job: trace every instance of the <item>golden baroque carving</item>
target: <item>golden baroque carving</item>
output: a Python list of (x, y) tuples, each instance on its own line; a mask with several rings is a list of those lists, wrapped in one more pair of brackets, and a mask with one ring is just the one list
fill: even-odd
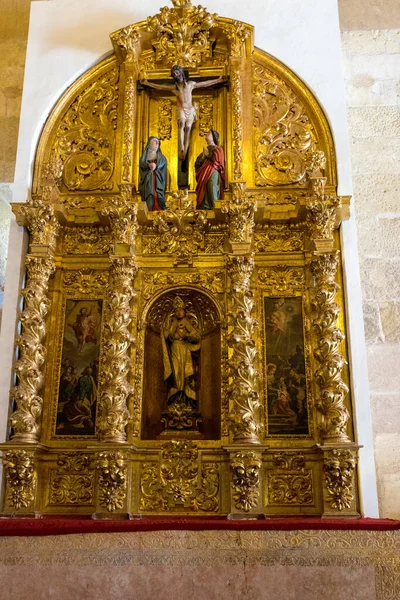
[(62, 179), (65, 186), (70, 190), (84, 191), (97, 189), (108, 190), (113, 188), (112, 178), (114, 170), (115, 137), (117, 122), (119, 69), (114, 67), (94, 82), (76, 98), (65, 114), (58, 128), (54, 144), (54, 159), (63, 162)]
[(35, 480), (34, 469), (34, 460), (32, 456), (24, 450), (10, 450), (3, 453), (2, 458), (6, 474), (6, 504), (18, 510), (29, 507), (32, 503), (34, 499)]
[(99, 399), (97, 429), (101, 439), (108, 442), (126, 442), (126, 434), (125, 429), (130, 416), (127, 406), (127, 401), (134, 390), (128, 380), (128, 375), (131, 368), (131, 360), (129, 354), (131, 346), (135, 340), (130, 328), (134, 313), (131, 303), (136, 294), (133, 288), (133, 283), (137, 268), (133, 263), (131, 258), (122, 258), (112, 257), (110, 280), (104, 323), (104, 336), (101, 373), (101, 391)]
[(125, 54), (125, 58), (126, 62), (133, 62), (136, 57), (138, 51), (140, 36), (139, 30), (133, 25), (128, 25), (130, 26), (125, 27), (110, 35), (113, 44), (123, 50)]
[(82, 269), (63, 272), (62, 280), (63, 284), (63, 289), (70, 294), (75, 293), (80, 295), (93, 294), (103, 294), (108, 282), (108, 273), (105, 271), (99, 271), (89, 268)]
[(110, 453), (102, 452), (98, 454), (96, 465), (98, 472), (99, 504), (110, 512), (122, 509), (125, 501), (127, 491), (126, 487), (127, 479), (127, 463), (126, 458), (122, 452), (114, 452)]
[(158, 136), (160, 140), (169, 139), (171, 138), (172, 128), (172, 103), (170, 99), (161, 99), (158, 103)]
[(125, 83), (124, 106), (124, 110), (123, 125), (124, 129), (123, 140), (123, 152), (122, 161), (123, 167), (122, 178), (124, 182), (129, 182), (131, 178), (132, 165), (133, 159), (134, 124), (135, 112), (135, 107), (137, 92), (137, 87), (136, 78), (133, 74), (128, 74)]
[(208, 133), (213, 127), (213, 99), (211, 95), (205, 95), (201, 96), (197, 99), (199, 108), (198, 114), (199, 136), (205, 137)]
[(207, 254), (218, 254), (224, 251), (225, 238), (225, 234), (206, 234), (204, 238), (204, 252)]
[(226, 29), (227, 31), (227, 36), (230, 42), (230, 55), (236, 58), (241, 57), (243, 54), (246, 39), (251, 35), (251, 29), (249, 26), (242, 22), (236, 20), (229, 24)]
[(309, 504), (313, 504), (314, 500), (313, 496), (312, 477), (312, 473), (310, 469), (305, 469), (305, 455), (302, 453), (290, 452), (275, 453), (272, 458), (273, 472), (268, 474), (268, 503), (278, 505)]
[(259, 480), (261, 465), (261, 459), (253, 452), (237, 452), (231, 460), (230, 466), (232, 475), (232, 479), (233, 499), (236, 509), (240, 511), (249, 512), (253, 508), (257, 507), (259, 500)]
[(255, 227), (253, 238), (253, 245), (254, 251), (258, 253), (263, 252), (299, 252), (304, 250), (304, 230), (297, 225), (289, 224), (276, 224), (272, 225)]
[(250, 289), (250, 280), (254, 267), (254, 258), (250, 256), (230, 256), (227, 265), (228, 273), (231, 279), (230, 302), (228, 313), (230, 332), (227, 337), (228, 346), (232, 349), (232, 354), (228, 361), (229, 384), (227, 390), (232, 406), (230, 417), (232, 425), (234, 442), (260, 443), (258, 435), (261, 429), (256, 415), (260, 405), (257, 387), (257, 372), (254, 363), (257, 352), (253, 334), (254, 328), (258, 323), (251, 315), (254, 306), (253, 295)]
[(325, 178), (313, 178), (312, 185), (314, 194), (306, 199), (307, 219), (307, 223), (311, 238), (314, 240), (332, 240), (333, 245), (333, 233), (337, 217), (337, 212), (341, 205), (341, 198), (336, 196), (324, 195)]
[(50, 470), (49, 494), (49, 505), (92, 505), (94, 497), (94, 471), (90, 472), (91, 468), (89, 456), (78, 452), (60, 454), (57, 461), (59, 468)]
[(156, 511), (161, 512), (179, 509), (187, 511), (217, 512), (219, 507), (219, 469), (216, 463), (201, 463), (197, 446), (191, 441), (177, 441), (173, 440), (163, 445), (159, 465), (155, 463), (143, 463), (140, 486), (141, 497), (140, 502), (140, 511)]
[(225, 288), (225, 275), (224, 271), (210, 270), (206, 272), (199, 271), (184, 273), (169, 273), (164, 271), (150, 272), (144, 272), (143, 277), (144, 286), (143, 289), (143, 297), (146, 301), (153, 297), (154, 293), (158, 290), (182, 284), (192, 284), (210, 291), (215, 294), (220, 294), (224, 292)]
[(229, 227), (229, 236), (230, 242), (250, 243), (252, 234), (254, 227), (254, 214), (255, 206), (254, 201), (246, 196), (246, 184), (242, 182), (231, 183), (231, 200), (223, 203), (221, 211), (228, 215)]
[(26, 288), (22, 291), (25, 301), (24, 309), (20, 318), (22, 329), (21, 335), (15, 340), (20, 349), (20, 356), (15, 365), (15, 371), (18, 378), (18, 382), (11, 392), (11, 398), (16, 402), (16, 409), (10, 417), (10, 423), (14, 430), (13, 440), (23, 443), (34, 443), (39, 441), (40, 422), (43, 400), (39, 393), (43, 384), (43, 377), (41, 369), (45, 361), (45, 349), (42, 342), (46, 334), (45, 318), (49, 308), (50, 302), (47, 296), (49, 280), (55, 270), (54, 261), (50, 258), (40, 258), (28, 255), (26, 259), (27, 279)]
[(19, 206), (16, 213), (16, 220), (19, 225), (26, 225), (31, 235), (30, 244), (32, 248), (33, 245), (46, 247), (53, 251), (55, 250), (57, 238), (60, 227), (54, 214), (54, 207), (41, 199), (34, 199), (27, 203)]
[(209, 38), (209, 33), (214, 24), (217, 15), (208, 13), (206, 9), (200, 6), (194, 7), (188, 2), (174, 3), (174, 8), (163, 7), (158, 14), (147, 19), (147, 29), (157, 35), (153, 43), (156, 48), (156, 57), (157, 61), (161, 60), (170, 66), (177, 64), (184, 67), (195, 66), (201, 62), (202, 55), (211, 53)]
[(349, 389), (340, 376), (346, 361), (339, 351), (344, 335), (341, 330), (336, 327), (337, 320), (340, 312), (340, 307), (334, 300), (340, 287), (335, 281), (335, 275), (338, 267), (339, 253), (334, 252), (315, 257), (311, 263), (311, 271), (315, 279), (312, 302), (313, 316), (313, 326), (316, 333), (317, 343), (314, 354), (319, 364), (315, 373), (315, 379), (319, 389), (319, 395), (316, 405), (323, 415), (323, 422), (320, 426), (325, 443), (350, 442), (346, 428), (350, 415), (343, 401)]
[(356, 462), (354, 454), (349, 450), (332, 449), (324, 460), (324, 467), (325, 483), (327, 491), (327, 495), (328, 501), (332, 509), (341, 511), (350, 508), (354, 497), (353, 481)]
[(261, 268), (257, 269), (258, 282), (262, 285), (263, 289), (270, 291), (271, 294), (289, 293), (293, 293), (297, 291), (301, 291), (305, 289), (305, 272), (303, 267), (291, 267), (283, 265), (279, 266)]
[(253, 63), (253, 98), (254, 120), (254, 136), (256, 185), (260, 186), (273, 185), (285, 185), (305, 181), (307, 176), (321, 157), (320, 151), (316, 150), (316, 134), (303, 106), (284, 82), (263, 66)]
[(237, 180), (241, 180), (243, 176), (242, 166), (243, 162), (243, 149), (242, 145), (243, 141), (243, 128), (242, 105), (242, 88), (241, 75), (239, 71), (234, 71), (231, 78), (232, 110), (232, 134), (233, 148), (234, 170), (234, 178)]
[(134, 203), (132, 197), (132, 187), (128, 184), (120, 185), (120, 195), (112, 198), (108, 205), (103, 208), (102, 213), (108, 216), (110, 220), (111, 230), (114, 236), (115, 243), (129, 245), (133, 251), (136, 243), (136, 233), (138, 228), (137, 217), (137, 203)]
[(76, 226), (78, 227), (69, 227), (64, 229), (64, 237), (63, 244), (65, 253), (74, 255), (81, 254), (101, 254), (108, 254), (112, 248), (112, 242), (109, 228), (100, 226), (98, 227)]
[(162, 250), (174, 255), (177, 262), (191, 262), (193, 255), (197, 254), (204, 237), (204, 233), (208, 226), (206, 211), (200, 211), (195, 209), (193, 200), (189, 199), (187, 190), (181, 190), (171, 194), (167, 203), (167, 210), (155, 212), (154, 227), (160, 236), (161, 246)]

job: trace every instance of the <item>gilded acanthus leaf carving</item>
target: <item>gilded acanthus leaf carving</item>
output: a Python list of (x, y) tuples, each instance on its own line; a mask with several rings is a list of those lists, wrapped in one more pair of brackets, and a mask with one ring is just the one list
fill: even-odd
[(254, 226), (254, 216), (255, 206), (254, 201), (246, 196), (246, 187), (244, 182), (236, 182), (231, 184), (231, 199), (222, 205), (222, 212), (228, 215), (229, 233), (229, 241), (235, 243), (246, 243), (250, 244)]
[(137, 92), (136, 77), (132, 74), (128, 74), (125, 82), (124, 105), (124, 110), (123, 125), (124, 129), (123, 138), (123, 154), (122, 159), (123, 167), (122, 178), (124, 182), (130, 182), (132, 174), (134, 131), (134, 122), (136, 102)]
[(94, 500), (94, 472), (91, 466), (91, 460), (89, 455), (78, 452), (67, 452), (59, 455), (57, 461), (58, 469), (50, 469), (49, 496), (48, 505), (56, 506), (59, 505), (92, 505)]
[(348, 450), (332, 449), (325, 458), (324, 463), (325, 485), (326, 485), (328, 501), (332, 509), (341, 511), (350, 508), (354, 497), (353, 483), (356, 460), (352, 451)]
[(162, 60), (170, 66), (177, 64), (185, 67), (199, 64), (203, 55), (211, 53), (209, 33), (214, 24), (216, 15), (208, 13), (206, 9), (200, 6), (195, 7), (189, 2), (181, 2), (172, 9), (168, 7), (161, 8), (159, 13), (147, 19), (147, 29), (156, 34), (156, 39), (152, 42), (156, 49), (156, 61)]
[(26, 443), (38, 442), (43, 399), (39, 394), (43, 384), (42, 368), (45, 361), (45, 349), (42, 343), (46, 334), (45, 318), (49, 308), (50, 302), (47, 296), (49, 280), (55, 269), (54, 261), (50, 258), (40, 258), (28, 254), (26, 261), (26, 266), (28, 278), (26, 287), (22, 292), (25, 299), (24, 309), (21, 315), (22, 334), (15, 340), (20, 349), (20, 356), (14, 368), (18, 378), (18, 383), (11, 391), (11, 398), (16, 402), (16, 408), (10, 418), (10, 423), (14, 430), (13, 440)]
[(199, 109), (198, 112), (199, 135), (205, 137), (208, 133), (213, 127), (213, 99), (211, 95), (200, 96), (197, 100)]
[(211, 512), (217, 512), (219, 507), (219, 469), (217, 463), (202, 463), (197, 446), (191, 441), (177, 441), (173, 440), (165, 444), (162, 449), (159, 463), (143, 463), (140, 486), (140, 511), (160, 511), (177, 510)]
[(129, 25), (117, 31), (110, 35), (112, 42), (118, 47), (123, 50), (125, 54), (125, 58), (127, 62), (132, 62), (135, 58), (138, 50), (138, 46), (140, 38), (140, 34), (138, 29), (133, 25)]
[(98, 478), (99, 500), (100, 506), (105, 508), (110, 512), (122, 509), (125, 501), (127, 491), (126, 487), (127, 479), (127, 463), (125, 455), (121, 452), (100, 452), (97, 458), (96, 468), (98, 472)]
[(251, 36), (251, 27), (240, 21), (236, 20), (226, 26), (227, 36), (230, 42), (230, 55), (233, 57), (241, 57), (243, 54), (246, 39)]
[(66, 112), (58, 128), (54, 144), (54, 158), (61, 161), (63, 165), (62, 180), (68, 190), (81, 191), (100, 189), (106, 190), (113, 188), (114, 156), (118, 101), (118, 84), (119, 70), (114, 67), (104, 74), (79, 95)]
[(272, 459), (273, 471), (268, 474), (268, 504), (275, 505), (311, 504), (314, 502), (313, 491), (312, 471), (309, 469), (305, 469), (305, 456), (303, 453), (289, 452), (281, 452), (273, 455)]
[(311, 271), (315, 279), (312, 302), (313, 314), (313, 326), (316, 332), (317, 342), (314, 355), (318, 362), (318, 366), (315, 373), (315, 379), (319, 389), (317, 405), (323, 416), (321, 428), (324, 440), (329, 443), (350, 442), (346, 429), (350, 416), (344, 400), (349, 388), (342, 380), (341, 373), (346, 361), (339, 350), (345, 335), (336, 326), (341, 307), (334, 300), (340, 287), (335, 281), (335, 277), (338, 266), (339, 258), (337, 251), (315, 257), (311, 264)]
[(255, 252), (298, 252), (304, 250), (304, 229), (300, 228), (296, 225), (278, 224), (255, 227), (253, 238), (253, 246)]
[(225, 289), (225, 275), (224, 271), (214, 270), (203, 272), (197, 270), (193, 272), (178, 273), (160, 271), (154, 272), (145, 272), (143, 275), (144, 288), (143, 286), (143, 297), (146, 301), (153, 297), (155, 292), (161, 289), (183, 284), (192, 284), (210, 291), (215, 294), (222, 294)]
[(194, 205), (194, 201), (189, 200), (187, 190), (172, 193), (167, 202), (167, 210), (156, 212), (154, 223), (155, 230), (159, 233), (162, 250), (174, 255), (177, 262), (191, 262), (193, 256), (198, 252), (199, 248), (203, 241), (204, 235), (208, 225), (206, 211), (195, 210)]
[(232, 477), (233, 501), (237, 510), (247, 512), (258, 505), (260, 493), (259, 488), (259, 480), (261, 465), (260, 457), (253, 452), (237, 452), (231, 460), (230, 465)]
[(86, 255), (89, 254), (107, 254), (111, 251), (112, 245), (112, 241), (109, 228), (100, 226), (98, 227), (93, 227), (75, 226), (75, 227), (64, 228), (64, 235), (63, 242), (64, 252), (71, 255), (82, 254)]
[(18, 207), (16, 215), (18, 224), (22, 225), (26, 225), (31, 235), (30, 246), (34, 245), (47, 247), (52, 251), (54, 251), (60, 227), (54, 214), (54, 207), (41, 199), (35, 199)]
[(105, 271), (99, 271), (89, 268), (84, 268), (78, 270), (64, 271), (62, 280), (64, 291), (70, 294), (77, 293), (78, 295), (99, 294), (103, 295), (103, 294), (108, 282), (108, 273)]
[(171, 138), (172, 130), (172, 104), (171, 100), (167, 99), (161, 99), (158, 104), (158, 136), (160, 140), (169, 139)]
[(253, 295), (250, 289), (250, 280), (254, 267), (254, 258), (250, 256), (230, 256), (227, 265), (228, 273), (231, 281), (230, 300), (228, 311), (228, 321), (230, 329), (227, 339), (228, 345), (233, 351), (228, 363), (229, 383), (227, 387), (228, 396), (231, 401), (231, 409), (230, 418), (235, 442), (259, 443), (258, 433), (262, 430), (256, 414), (261, 405), (257, 388), (257, 371), (254, 365), (257, 352), (255, 342), (253, 338), (253, 331), (258, 322), (251, 316), (254, 304)]
[(134, 339), (130, 327), (134, 315), (132, 301), (136, 295), (133, 284), (137, 269), (131, 258), (122, 258), (112, 257), (110, 282), (106, 306), (101, 376), (101, 393), (99, 399), (98, 411), (97, 430), (101, 439), (108, 442), (126, 442), (126, 434), (125, 429), (130, 416), (127, 406), (127, 402), (134, 389), (127, 379), (131, 368), (130, 349)]
[(124, 184), (120, 186), (120, 195), (112, 197), (108, 203), (102, 208), (102, 214), (107, 215), (110, 220), (110, 227), (116, 244), (125, 244), (130, 246), (132, 251), (136, 245), (136, 233), (138, 228), (137, 217), (137, 204), (132, 201), (132, 187), (128, 184)]
[(32, 503), (34, 499), (35, 480), (34, 469), (34, 459), (27, 451), (18, 449), (4, 452), (2, 458), (5, 469), (6, 477), (6, 501), (7, 505), (18, 510), (29, 507)]
[(243, 126), (242, 103), (242, 86), (241, 75), (239, 71), (234, 71), (231, 78), (232, 109), (232, 133), (233, 147), (234, 169), (234, 180), (241, 180), (243, 176)]
[(306, 289), (305, 288), (305, 271), (303, 267), (291, 267), (284, 265), (279, 266), (260, 268), (257, 271), (258, 281), (262, 286), (266, 290), (273, 294), (286, 293), (292, 293)]
[(283, 185), (304, 182), (306, 178), (318, 157), (316, 143), (316, 134), (303, 105), (294, 94), (287, 84), (263, 66), (253, 63), (253, 84), (254, 136), (256, 185), (262, 186), (271, 185)]

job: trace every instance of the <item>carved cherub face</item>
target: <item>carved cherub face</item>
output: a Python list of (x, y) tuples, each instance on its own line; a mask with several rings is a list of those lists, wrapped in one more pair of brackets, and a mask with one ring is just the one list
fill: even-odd
[(175, 314), (178, 319), (181, 319), (185, 317), (185, 310), (182, 308), (176, 308), (175, 310)]
[(154, 137), (150, 140), (149, 144), (149, 148), (152, 150), (158, 150), (159, 146), (159, 142), (158, 138)]

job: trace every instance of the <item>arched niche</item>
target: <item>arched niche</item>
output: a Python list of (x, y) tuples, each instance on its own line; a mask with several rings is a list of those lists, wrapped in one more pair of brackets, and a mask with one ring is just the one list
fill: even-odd
[[(221, 423), (221, 317), (219, 308), (214, 300), (203, 291), (189, 287), (175, 287), (156, 297), (147, 308), (144, 321), (144, 345), (142, 411), (141, 437), (145, 440), (163, 438), (162, 416), (167, 410), (169, 381), (164, 379), (163, 343), (162, 345), (163, 326), (168, 318), (174, 313), (174, 300), (178, 297), (182, 300), (185, 306), (186, 315), (194, 324), (202, 336), (200, 349), (193, 358), (195, 377), (195, 390), (202, 422), (199, 428), (199, 433), (203, 439), (216, 440), (220, 438)], [(175, 429), (175, 436), (193, 438), (193, 433), (184, 429)]]

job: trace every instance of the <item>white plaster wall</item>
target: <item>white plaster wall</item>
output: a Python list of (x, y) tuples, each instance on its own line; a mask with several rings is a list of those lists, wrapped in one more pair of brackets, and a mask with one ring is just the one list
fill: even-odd
[[(159, 10), (161, 2), (132, 3), (132, 0), (94, 0), (52, 0), (32, 3), (21, 116), (13, 201), (25, 201), (29, 193), (34, 155), (41, 128), (53, 105), (65, 89), (81, 74), (112, 50), (108, 34), (124, 26), (144, 19)], [(325, 111), (333, 131), (338, 160), (339, 194), (352, 194), (339, 28), (336, 0), (254, 0), (248, 3), (225, 0), (204, 0), (203, 4), (212, 12), (244, 21), (255, 26), (255, 44), (283, 62), (301, 77), (319, 100)], [(6, 428), (4, 420), (8, 403), (7, 379), (10, 371), (21, 268), (21, 251), (24, 242), (21, 230), (13, 223), (10, 236), (10, 254), (6, 287), (8, 299), (4, 306), (3, 319), (7, 319), (7, 330), (3, 330), (0, 346), (0, 362), (5, 366), (6, 374), (0, 377), (0, 426), (4, 437)], [(359, 418), (359, 439), (367, 448), (362, 457), (362, 463), (373, 464), (371, 435), (368, 421)], [(376, 516), (376, 497), (373, 484), (363, 489), (364, 511), (370, 516)], [(366, 382), (365, 361), (362, 350), (353, 368), (353, 375), (357, 381)], [(362, 324), (355, 322), (350, 340), (354, 347), (365, 347)], [(360, 290), (356, 260), (347, 262), (347, 279), (352, 281), (356, 289)], [(349, 304), (349, 316), (361, 314), (360, 294), (355, 293)], [(367, 382), (361, 397), (357, 402), (361, 402), (368, 413), (368, 387)]]

